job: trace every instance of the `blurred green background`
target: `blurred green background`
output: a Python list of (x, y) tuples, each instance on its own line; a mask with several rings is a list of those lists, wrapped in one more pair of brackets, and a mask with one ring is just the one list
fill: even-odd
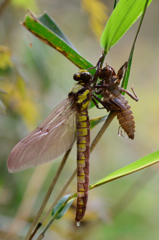
[[(95, 65), (101, 54), (102, 50), (99, 43), (100, 35), (108, 18), (112, 11), (114, 1), (80, 0), (41, 0), (37, 1), (15, 0), (7, 1), (0, 1), (0, 100), (0, 107), (1, 111), (0, 120), (0, 239), (23, 239), (29, 226), (38, 210), (53, 176), (55, 174), (62, 157), (50, 163), (15, 174), (8, 173), (6, 164), (8, 156), (13, 146), (40, 123), (60, 101), (66, 98), (69, 91), (74, 84), (72, 76), (79, 69), (53, 49), (41, 42), (19, 24), (23, 21), (28, 8), (39, 16), (45, 11), (52, 17), (83, 56)], [(133, 240), (150, 239), (157, 240), (159, 233), (158, 225), (159, 219), (159, 185), (158, 163), (151, 167), (90, 191), (87, 211), (81, 226), (77, 228), (74, 221), (75, 211), (73, 206), (63, 218), (55, 222), (47, 233), (45, 239), (84, 239)], [(159, 106), (159, 83), (158, 78), (159, 44), (158, 17), (159, 2), (154, 0), (148, 8), (137, 42), (133, 59), (129, 82), (133, 84), (139, 99), (138, 103), (127, 97), (134, 113), (136, 124), (136, 132), (134, 141), (117, 136), (119, 123), (116, 118), (91, 155), (90, 178), (90, 183), (97, 181), (112, 172), (153, 152), (158, 150), (159, 134)], [(111, 49), (106, 58), (106, 62), (117, 70), (127, 60), (137, 28), (138, 21), (117, 44)], [(66, 181), (72, 173), (76, 165), (76, 147), (74, 147), (49, 203), (54, 200)], [(90, 118), (105, 115), (106, 111), (93, 108), (90, 112)], [(66, 192), (71, 193), (76, 190), (76, 178)], [(91, 131), (91, 142), (94, 138), (101, 126), (101, 124)], [(130, 90), (130, 83), (127, 90)]]

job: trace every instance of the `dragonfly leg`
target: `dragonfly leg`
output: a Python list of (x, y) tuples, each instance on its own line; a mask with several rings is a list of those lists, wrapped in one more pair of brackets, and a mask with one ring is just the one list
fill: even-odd
[[(92, 96), (92, 100), (97, 108), (100, 109), (107, 109), (108, 112), (108, 109), (104, 102), (98, 97), (94, 94)], [(104, 107), (99, 107), (96, 101), (95, 102), (95, 98), (99, 103), (102, 103), (100, 104)]]
[[(135, 92), (132, 84), (131, 90), (132, 90), (133, 94), (131, 93), (127, 90), (124, 89), (124, 88), (120, 87), (120, 91), (122, 91), (125, 92), (126, 94), (129, 95), (131, 98), (134, 99), (135, 101), (139, 101), (139, 99)], [(133, 94), (135, 94), (133, 95)]]

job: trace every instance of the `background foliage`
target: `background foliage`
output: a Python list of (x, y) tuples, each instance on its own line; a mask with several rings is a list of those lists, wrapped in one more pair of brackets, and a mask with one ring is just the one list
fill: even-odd
[[(6, 167), (7, 158), (12, 147), (30, 131), (36, 127), (60, 101), (67, 97), (69, 91), (73, 84), (72, 76), (78, 69), (60, 54), (42, 43), (19, 25), (19, 21), (23, 21), (27, 8), (33, 10), (37, 15), (45, 10), (53, 17), (81, 54), (95, 65), (101, 53), (99, 38), (107, 18), (111, 13), (113, 6), (113, 1), (103, 1), (104, 7), (100, 1), (93, 0), (90, 9), (87, 1), (60, 0), (50, 1), (21, 1), (15, 0), (13, 1), (5, 1), (9, 4), (0, 8), (0, 31), (1, 35), (0, 42), (0, 97), (1, 101), (0, 134), (0, 216), (1, 236), (11, 230), (19, 233), (19, 238), (25, 235), (28, 220), (32, 220), (43, 198), (51, 176), (55, 173), (61, 158), (51, 163), (16, 174), (9, 174)], [(91, 191), (89, 196), (88, 211), (81, 227), (77, 229), (74, 223), (74, 209), (70, 210), (63, 219), (55, 223), (45, 239), (59, 238), (64, 239), (89, 239), (106, 238), (112, 240), (119, 239), (158, 239), (158, 208), (158, 179), (158, 164), (152, 167)], [(159, 51), (158, 42), (159, 37), (158, 26), (158, 11), (159, 3), (155, 0), (148, 8), (135, 49), (130, 78), (139, 97), (140, 101), (137, 103), (129, 99), (136, 121), (136, 133), (134, 142), (117, 136), (118, 122), (114, 120), (109, 129), (96, 148), (91, 156), (90, 183), (94, 182), (115, 170), (124, 166), (158, 149), (159, 132), (158, 123), (159, 116), (158, 105), (158, 55)], [(138, 22), (128, 32), (117, 45), (113, 47), (106, 58), (106, 62), (118, 70), (128, 57)], [(76, 149), (74, 149), (55, 191), (59, 191), (75, 166)], [(91, 109), (90, 114), (91, 118), (105, 114), (105, 110)], [(91, 140), (97, 134), (100, 125), (91, 131)], [(75, 180), (67, 192), (72, 192), (77, 188)], [(94, 21), (99, 25), (94, 27)], [(55, 198), (53, 194), (51, 201)]]

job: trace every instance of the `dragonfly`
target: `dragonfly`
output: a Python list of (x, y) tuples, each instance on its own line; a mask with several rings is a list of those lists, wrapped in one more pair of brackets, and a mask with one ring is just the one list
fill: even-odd
[(127, 67), (127, 62), (125, 62), (118, 71), (116, 75), (116, 73), (113, 67), (106, 65), (106, 67), (100, 69), (99, 67), (98, 72), (98, 77), (100, 78), (100, 82), (99, 85), (101, 85), (101, 89), (95, 90), (96, 94), (102, 94), (102, 100), (104, 105), (108, 112), (111, 111), (115, 111), (120, 125), (127, 134), (129, 139), (134, 139), (135, 127), (135, 123), (133, 114), (131, 110), (131, 108), (128, 102), (122, 94), (122, 92), (124, 92), (132, 98), (133, 100), (138, 101), (139, 99), (136, 94), (132, 85), (132, 90), (133, 94), (126, 90), (120, 86), (119, 85), (126, 69)]
[(69, 93), (67, 98), (57, 105), (55, 108), (38, 127), (23, 139), (13, 148), (8, 158), (8, 162), (7, 163), (9, 172), (17, 172), (54, 160), (72, 147), (76, 134), (77, 146), (77, 204), (75, 221), (78, 223), (82, 220), (85, 214), (88, 199), (89, 181), (89, 168), (90, 146), (90, 125), (88, 113), (88, 107), (91, 100), (92, 100), (98, 108), (96, 100), (102, 103), (102, 102), (94, 93), (94, 79), (88, 70), (81, 70), (73, 75), (73, 79), (77, 81)]

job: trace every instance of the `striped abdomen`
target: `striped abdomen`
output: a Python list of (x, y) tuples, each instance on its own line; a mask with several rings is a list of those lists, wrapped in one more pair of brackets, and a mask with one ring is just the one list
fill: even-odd
[(83, 218), (86, 210), (87, 200), (88, 200), (89, 180), (89, 167), (90, 145), (90, 126), (88, 114), (88, 107), (91, 97), (92, 97), (91, 92), (92, 91), (90, 86), (92, 82), (92, 75), (86, 70), (80, 70), (78, 73), (74, 74), (74, 80), (78, 81), (78, 83), (74, 85), (72, 89), (69, 94), (69, 98), (71, 99), (73, 108), (77, 109), (76, 110), (76, 119), (77, 141), (77, 198), (76, 219), (75, 217), (76, 222), (80, 222)]
[(118, 71), (117, 76), (114, 69), (114, 68), (108, 65), (102, 69), (99, 70), (99, 78), (103, 79), (100, 83), (101, 87), (103, 86), (103, 89), (97, 91), (97, 95), (98, 94), (102, 93), (104, 106), (107, 110), (108, 111), (112, 111), (116, 112), (117, 116), (118, 119), (121, 126), (127, 134), (130, 139), (134, 139), (135, 125), (135, 123), (133, 115), (131, 110), (129, 109), (131, 108), (128, 104), (128, 102), (122, 94), (122, 92), (123, 92), (130, 96), (133, 100), (137, 101), (139, 100), (135, 92), (134, 91), (133, 87), (131, 88), (133, 93), (132, 95), (129, 91), (128, 91), (122, 87), (119, 86), (120, 82), (123, 77), (124, 72), (127, 67), (127, 62), (125, 62)]
[(131, 112), (131, 108), (128, 103), (128, 102), (125, 98), (120, 92), (117, 97), (113, 96), (112, 94), (108, 94), (108, 97), (104, 91), (104, 97), (103, 101), (107, 110), (110, 111), (115, 111), (117, 115), (118, 120), (120, 125), (127, 134), (130, 139), (134, 139), (135, 125), (135, 123), (132, 111)]
[(76, 118), (77, 138), (77, 205), (76, 216), (75, 221), (79, 222), (83, 219), (86, 209), (87, 201), (88, 197), (89, 183), (89, 168), (90, 144), (90, 125), (89, 120), (88, 113), (87, 109), (77, 113)]
[(124, 103), (126, 110), (124, 110), (120, 109), (117, 113), (117, 117), (121, 126), (127, 134), (130, 139), (134, 139), (135, 125), (135, 123), (132, 111), (131, 112), (131, 108), (128, 104), (128, 101), (125, 99), (123, 103)]

